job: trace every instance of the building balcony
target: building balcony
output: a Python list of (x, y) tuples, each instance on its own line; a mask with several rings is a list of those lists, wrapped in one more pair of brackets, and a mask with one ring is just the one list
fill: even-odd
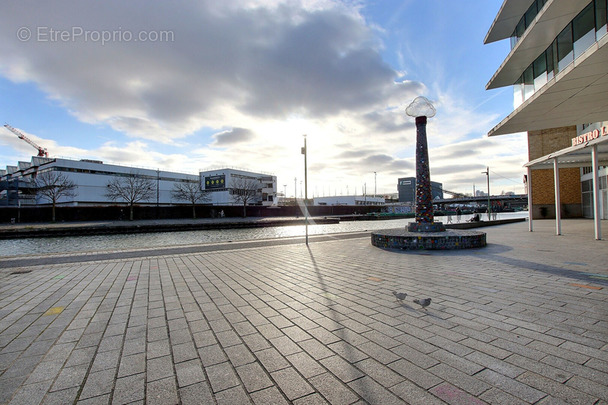
[(605, 96), (608, 88), (608, 35), (604, 35), (601, 39), (593, 44), (577, 58), (558, 72), (539, 89), (532, 94), (518, 107), (489, 132), (489, 136), (506, 134), (604, 121), (608, 120), (608, 100)]
[[(532, 22), (488, 83), (485, 89), (493, 89), (512, 85), (516, 83), (522, 74), (535, 60), (541, 54), (548, 48), (560, 33), (590, 2), (589, 0), (577, 0), (561, 1), (549, 0)], [(506, 0), (485, 39), (485, 44), (510, 37), (517, 23), (529, 5), (529, 1), (518, 1)]]

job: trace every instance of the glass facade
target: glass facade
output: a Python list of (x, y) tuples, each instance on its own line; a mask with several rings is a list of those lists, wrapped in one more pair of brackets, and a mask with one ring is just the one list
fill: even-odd
[(513, 49), (519, 40), (523, 35), (528, 26), (530, 26), (538, 14), (546, 4), (547, 0), (535, 0), (528, 9), (522, 17), (518, 23), (513, 33), (510, 38), (511, 42), (511, 49)]
[[(514, 85), (514, 109), (519, 106), (555, 76), (559, 72), (563, 70), (598, 40), (608, 33), (607, 26), (607, 8), (608, 0), (594, 0), (589, 3), (557, 36), (550, 46), (525, 70)], [(536, 0), (523, 16), (511, 39), (515, 37), (519, 39), (524, 33), (519, 33), (519, 29), (525, 30), (547, 1)]]

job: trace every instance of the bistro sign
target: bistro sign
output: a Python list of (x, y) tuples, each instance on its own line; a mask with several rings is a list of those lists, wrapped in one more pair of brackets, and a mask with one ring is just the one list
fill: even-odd
[(572, 146), (575, 146), (586, 143), (595, 139), (608, 135), (608, 127), (604, 126), (604, 127), (582, 134), (572, 138)]

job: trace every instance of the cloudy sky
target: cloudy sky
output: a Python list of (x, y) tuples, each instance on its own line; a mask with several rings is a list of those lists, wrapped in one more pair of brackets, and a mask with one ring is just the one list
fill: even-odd
[[(487, 138), (486, 133), (512, 110), (512, 88), (485, 91), (485, 85), (509, 51), (508, 40), (483, 46), (483, 39), (503, 0), (422, 1), (408, 0), (341, 1), (333, 0), (198, 0), (194, 1), (104, 0), (3, 0), (0, 4), (0, 111), (3, 121), (21, 130), (49, 151), (51, 156), (96, 159), (108, 162), (192, 173), (209, 168), (234, 167), (273, 173), (278, 177), (279, 190), (291, 195), (303, 179), (303, 134), (307, 134), (309, 195), (361, 194), (365, 184), (369, 193), (396, 193), (397, 177), (415, 176), (415, 124), (403, 111), (414, 98), (422, 94), (433, 102), (438, 112), (427, 127), (432, 179), (451, 191), (472, 192), (474, 186), (485, 191), (486, 177), (481, 172), (489, 165), (492, 194), (510, 190), (523, 194), (522, 176), (528, 148), (523, 134)], [(3, 128), (0, 132), (0, 167), (30, 160), (36, 150)]]

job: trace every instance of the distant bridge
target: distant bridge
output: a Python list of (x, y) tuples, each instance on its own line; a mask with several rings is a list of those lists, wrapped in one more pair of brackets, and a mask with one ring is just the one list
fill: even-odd
[[(463, 196), (459, 197), (446, 199), (434, 199), (432, 204), (443, 205), (461, 204), (465, 205), (471, 203), (475, 203), (479, 205), (487, 206), (488, 200), (488, 196)], [(500, 203), (501, 205), (518, 206), (524, 206), (528, 204), (528, 198), (527, 194), (516, 194), (514, 195), (494, 195), (489, 197), (491, 203)]]

